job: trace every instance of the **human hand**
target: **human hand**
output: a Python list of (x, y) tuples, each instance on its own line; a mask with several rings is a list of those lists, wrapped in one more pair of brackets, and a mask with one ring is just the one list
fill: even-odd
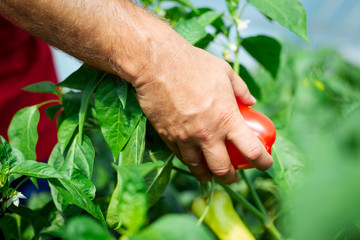
[[(252, 96), (243, 80), (234, 72), (229, 64), (205, 51), (185, 43), (179, 42), (175, 44), (179, 51), (170, 50), (158, 55), (156, 65), (150, 64), (143, 69), (141, 74), (131, 83), (136, 89), (138, 100), (143, 111), (167, 145), (188, 168), (199, 181), (205, 182), (210, 180), (209, 170), (220, 182), (231, 183), (238, 179), (235, 169), (231, 164), (225, 145), (225, 140), (230, 140), (253, 166), (260, 170), (265, 170), (272, 165), (272, 158), (267, 152), (262, 144), (251, 129), (246, 124), (237, 107), (237, 102), (247, 105), (253, 105), (257, 101)], [(204, 157), (209, 169), (205, 168), (202, 161)]]

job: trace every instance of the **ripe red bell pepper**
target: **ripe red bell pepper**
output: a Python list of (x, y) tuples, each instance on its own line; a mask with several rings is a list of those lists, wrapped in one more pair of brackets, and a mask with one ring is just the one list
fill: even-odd
[[(265, 147), (268, 153), (271, 154), (271, 148), (276, 138), (276, 130), (274, 125), (272, 121), (265, 115), (249, 107), (244, 105), (238, 104), (239, 109), (246, 122), (249, 126), (255, 133)], [(226, 145), (232, 164), (235, 169), (242, 169), (253, 168), (253, 166), (247, 161), (236, 147), (230, 141), (226, 141)]]

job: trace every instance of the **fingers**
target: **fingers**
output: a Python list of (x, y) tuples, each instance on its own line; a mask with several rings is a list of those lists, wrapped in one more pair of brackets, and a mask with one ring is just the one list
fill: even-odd
[(272, 157), (268, 153), (265, 148), (261, 142), (254, 133), (247, 125), (244, 120), (240, 118), (238, 123), (234, 125), (236, 126), (233, 131), (229, 132), (228, 136), (228, 140), (230, 140), (239, 150), (242, 154), (249, 162), (251, 164), (259, 170), (264, 171), (271, 167), (273, 161)]
[(201, 150), (187, 143), (179, 143), (179, 148), (181, 153), (181, 157), (184, 164), (188, 166), (189, 169), (196, 178), (201, 182), (206, 182), (210, 181), (211, 177), (207, 169), (204, 167), (203, 160), (204, 159)]
[(213, 175), (216, 179), (223, 183), (228, 184), (238, 181), (238, 176), (235, 170), (230, 161), (230, 159), (223, 140), (219, 140), (218, 142), (204, 146), (203, 146), (202, 150), (207, 163), (209, 168)]
[(166, 139), (164, 138), (161, 139), (166, 143), (166, 144), (170, 150), (171, 151), (173, 152), (178, 159), (181, 159), (181, 153), (177, 145), (173, 143), (172, 143)]
[(237, 102), (246, 105), (250, 106), (255, 104), (257, 102), (256, 101), (255, 97), (252, 96), (247, 86), (243, 80), (234, 72), (232, 71), (230, 74), (230, 78), (233, 89)]

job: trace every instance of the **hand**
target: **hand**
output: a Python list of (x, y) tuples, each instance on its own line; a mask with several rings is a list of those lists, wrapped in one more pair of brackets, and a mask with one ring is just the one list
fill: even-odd
[[(210, 180), (210, 174), (201, 161), (205, 159), (212, 174), (223, 183), (230, 183), (237, 180), (237, 176), (230, 162), (224, 140), (231, 140), (249, 162), (259, 169), (264, 170), (271, 166), (272, 159), (256, 136), (246, 124), (237, 107), (236, 100), (248, 106), (255, 103), (246, 86), (226, 62), (204, 51), (190, 45), (167, 25), (130, 1), (109, 1), (91, 0), (70, 1), (32, 0), (14, 0), (12, 1), (0, 1), (0, 12), (9, 19), (28, 31), (53, 45), (95, 67), (118, 75), (131, 83), (136, 89), (140, 104), (145, 114), (171, 150), (188, 166), (190, 170), (201, 182)], [(101, 11), (97, 10), (100, 3)]]
[(179, 48), (183, 46), (181, 50), (177, 51), (169, 50), (160, 56), (156, 66), (148, 66), (137, 79), (133, 81), (141, 108), (167, 145), (188, 168), (199, 181), (205, 182), (210, 180), (210, 174), (202, 162), (204, 157), (210, 171), (218, 180), (224, 183), (231, 183), (239, 179), (230, 161), (225, 145), (225, 140), (230, 140), (251, 164), (260, 170), (265, 170), (272, 165), (272, 159), (254, 133), (246, 124), (238, 109), (236, 99), (241, 103), (252, 106), (256, 101), (241, 78), (234, 72), (228, 63), (202, 50), (187, 44), (174, 44)]

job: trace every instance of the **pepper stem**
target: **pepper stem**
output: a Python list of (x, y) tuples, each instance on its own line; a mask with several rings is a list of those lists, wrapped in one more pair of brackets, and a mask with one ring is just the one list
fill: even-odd
[(208, 212), (209, 211), (213, 196), (215, 188), (215, 181), (213, 176), (211, 177), (211, 181), (210, 194), (208, 200), (207, 205), (204, 211), (200, 217), (197, 223), (197, 226), (201, 225), (201, 224), (204, 220)]
[(254, 188), (253, 184), (251, 183), (243, 170), (241, 170), (240, 173), (242, 177), (245, 181), (255, 202), (255, 203), (258, 208), (263, 214), (267, 216), (267, 212), (264, 206), (259, 197), (259, 196)]

